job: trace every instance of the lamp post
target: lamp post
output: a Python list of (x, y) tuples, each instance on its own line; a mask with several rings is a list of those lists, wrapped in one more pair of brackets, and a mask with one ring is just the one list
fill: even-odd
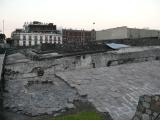
[(3, 21), (3, 35), (4, 33), (4, 19)]
[(93, 22), (93, 26), (92, 33), (92, 41), (96, 40), (95, 39), (95, 27), (94, 29), (95, 22)]
[(93, 31), (94, 29), (95, 21), (94, 23), (93, 21)]

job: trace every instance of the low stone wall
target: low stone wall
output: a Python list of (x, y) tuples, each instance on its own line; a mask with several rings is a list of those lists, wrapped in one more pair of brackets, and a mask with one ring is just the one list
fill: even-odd
[(156, 60), (160, 60), (160, 49), (155, 49), (149, 50), (150, 49), (142, 51), (128, 52), (122, 52), (118, 53), (118, 52), (113, 53), (112, 57), (105, 62), (107, 62), (107, 66), (112, 66), (121, 64), (134, 63), (149, 61)]
[[(16, 60), (18, 61), (11, 59), (14, 57), (7, 57), (6, 67), (5, 67), (7, 71), (18, 73), (31, 73), (35, 68), (40, 67), (44, 69), (44, 74), (53, 74), (57, 72), (61, 72), (66, 71), (81, 69), (88, 69), (92, 68), (107, 67), (122, 64), (131, 63), (142, 62), (155, 60), (159, 60), (160, 58), (160, 47), (141, 48), (137, 47), (138, 48), (129, 48), (121, 50), (115, 51), (106, 52), (90, 54), (82, 54), (74, 56), (65, 57), (59, 58), (52, 58), (44, 60), (38, 61), (28, 60), (30, 59), (26, 58), (21, 60)], [(21, 58), (20, 56), (18, 59)]]
[(4, 91), (4, 87), (3, 74), (3, 69), (5, 61), (5, 54), (0, 54), (0, 119), (3, 119), (3, 96), (2, 92)]
[[(75, 99), (79, 98), (79, 94), (77, 95), (77, 91), (69, 86), (64, 81), (60, 80), (54, 75), (58, 72), (71, 71), (79, 69), (106, 67), (109, 66), (123, 64), (128, 63), (148, 61), (155, 60), (159, 60), (160, 56), (160, 47), (153, 47), (149, 48), (136, 48), (126, 49), (115, 51), (106, 52), (90, 54), (86, 54), (67, 57), (56, 59), (55, 58), (38, 61), (34, 61), (27, 58), (22, 54), (18, 53), (15, 55), (11, 55), (7, 56), (7, 62), (6, 60), (5, 71), (6, 89), (9, 92), (4, 94), (6, 98), (4, 104), (5, 108), (9, 108), (16, 112), (24, 113), (33, 115), (40, 115), (46, 113), (51, 115), (54, 111), (58, 111), (67, 107), (74, 107), (72, 103)], [(36, 73), (39, 67), (44, 70), (43, 76), (38, 76)], [(138, 117), (136, 112), (136, 116), (132, 120), (141, 120), (142, 117)], [(110, 65), (108, 63), (111, 61)], [(114, 60), (116, 62), (113, 64)], [(46, 101), (46, 99), (49, 100), (50, 101)], [(54, 99), (55, 101), (51, 101)], [(56, 100), (59, 102), (55, 102)], [(105, 80), (106, 82), (106, 77)], [(146, 83), (146, 78), (145, 81)], [(83, 96), (83, 91), (82, 94)]]
[(0, 79), (1, 81), (2, 73), (3, 73), (3, 69), (5, 62), (5, 54), (0, 54)]
[(137, 108), (137, 110), (132, 120), (160, 120), (160, 95), (154, 95), (152, 96), (146, 95), (142, 96), (140, 96), (139, 101)]

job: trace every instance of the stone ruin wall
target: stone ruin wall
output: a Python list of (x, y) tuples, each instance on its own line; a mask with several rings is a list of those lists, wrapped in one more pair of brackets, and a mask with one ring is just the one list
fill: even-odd
[(152, 96), (146, 95), (142, 96), (140, 96), (139, 101), (137, 108), (137, 110), (132, 120), (159, 120), (160, 118), (160, 95), (154, 95)]
[(154, 60), (159, 60), (160, 58), (160, 49), (151, 49), (153, 50), (148, 50), (136, 52), (128, 52), (120, 53), (112, 51), (113, 52), (109, 52), (90, 54), (78, 55), (69, 57), (65, 57), (56, 59), (53, 58), (39, 61), (33, 61), (10, 64), (7, 64), (6, 68), (9, 69), (11, 69), (15, 71), (19, 71), (21, 73), (31, 73), (34, 68), (37, 67), (42, 67), (47, 74), (52, 74), (56, 72), (60, 72), (73, 70), (82, 69), (96, 68), (103, 67), (107, 67), (121, 64), (132, 63), (149, 61)]
[(159, 51), (160, 51), (159, 49), (152, 49), (154, 50), (149, 50), (138, 52), (132, 52), (116, 54), (112, 53), (111, 57), (110, 58), (106, 60), (106, 66), (112, 66), (120, 64), (134, 63), (139, 62), (143, 62), (147, 61), (158, 60), (160, 59), (160, 55)]
[[(34, 81), (37, 85), (41, 86), (41, 84), (39, 85), (39, 77), (37, 77), (37, 73), (33, 70), (37, 67), (40, 67), (44, 69), (44, 74), (41, 81), (40, 82), (49, 82), (50, 87), (46, 90), (48, 90), (53, 87), (52, 86), (54, 80), (55, 82), (54, 73), (59, 72), (81, 69), (92, 68), (104, 67), (127, 63), (140, 62), (154, 60), (159, 60), (160, 56), (160, 49), (151, 49), (153, 50), (149, 50), (138, 52), (128, 52), (120, 53), (112, 51), (113, 52), (109, 52), (90, 54), (73, 56), (69, 57), (65, 57), (57, 59), (48, 59), (40, 61), (34, 61), (30, 60), (25, 62), (11, 63), (6, 63), (5, 69), (11, 70), (11, 76), (6, 75), (5, 78), (7, 80), (11, 79), (20, 81), (19, 82), (19, 84), (23, 84), (27, 83), (31, 84), (31, 86), (34, 86)], [(73, 91), (73, 99), (77, 98), (76, 91)], [(67, 97), (71, 95), (67, 95), (64, 99), (63, 98), (61, 103), (64, 103), (65, 100), (69, 98)], [(134, 116), (133, 120), (145, 120), (136, 118), (138, 116)], [(36, 115), (40, 113), (43, 113), (43, 111), (38, 111), (37, 113), (33, 113)], [(36, 91), (34, 87), (30, 87), (28, 88), (32, 88), (31, 91)], [(26, 111), (32, 109), (26, 107)], [(70, 87), (66, 87), (67, 90), (70, 90)], [(49, 97), (50, 91), (46, 94), (49, 95), (46, 97)], [(59, 98), (59, 93), (58, 95), (54, 98)], [(9, 88), (13, 86), (9, 84)], [(62, 87), (63, 86), (65, 84), (61, 83)], [(69, 104), (66, 101), (66, 106)], [(26, 99), (26, 103), (30, 100), (28, 99), (27, 101)], [(50, 81), (44, 81), (47, 80), (50, 79)], [(18, 90), (14, 92), (18, 93)], [(51, 101), (50, 104), (54, 104)], [(49, 114), (52, 111), (48, 111)], [(40, 94), (42, 93), (37, 93), (38, 94), (42, 95)], [(23, 92), (22, 90), (22, 94), (23, 96)], [(37, 88), (40, 89), (41, 87)], [(37, 101), (34, 102), (37, 103)], [(38, 105), (40, 105), (39, 102)], [(63, 106), (61, 107), (65, 107), (65, 106)]]

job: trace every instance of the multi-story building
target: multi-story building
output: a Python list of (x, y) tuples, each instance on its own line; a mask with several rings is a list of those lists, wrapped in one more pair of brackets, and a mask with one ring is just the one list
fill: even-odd
[(87, 45), (87, 43), (93, 39), (92, 32), (93, 31), (79, 30), (65, 29), (62, 30), (63, 41), (64, 45), (68, 45), (79, 46)]
[(5, 43), (5, 38), (6, 38), (5, 34), (0, 33), (0, 43)]
[(155, 30), (145, 29), (129, 28), (125, 26), (121, 27), (120, 27), (108, 29), (104, 30), (96, 31), (96, 41), (107, 40), (122, 39), (136, 39), (143, 38), (156, 37), (160, 37), (160, 30)]
[(17, 46), (23, 46), (27, 47), (39, 45), (43, 43), (58, 44), (62, 44), (62, 36), (61, 32), (56, 29), (56, 25), (52, 25), (54, 24), (52, 23), (45, 24), (37, 21), (35, 21), (31, 23), (26, 23), (24, 24), (24, 28), (22, 29), (16, 29), (14, 32), (13, 31), (11, 36), (14, 41), (14, 45)]

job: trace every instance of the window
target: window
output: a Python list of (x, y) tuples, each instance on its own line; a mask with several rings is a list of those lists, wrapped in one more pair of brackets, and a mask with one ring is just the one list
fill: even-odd
[(26, 46), (26, 41), (23, 41), (23, 46)]
[(31, 46), (31, 40), (29, 40), (29, 46)]
[(92, 63), (92, 67), (95, 68), (95, 63)]
[(37, 36), (34, 36), (35, 44), (36, 46), (37, 44), (37, 40), (38, 40)]
[(50, 34), (49, 38), (49, 42), (52, 43), (52, 36)]
[(60, 37), (58, 37), (58, 41), (60, 41)]
[(40, 40), (43, 40), (43, 36), (40, 36)]
[(54, 37), (54, 41), (56, 41), (56, 37)]
[(26, 36), (24, 34), (23, 36), (23, 40), (26, 40)]
[(54, 37), (54, 43), (56, 43), (56, 37)]
[(47, 44), (48, 40), (48, 36), (45, 36), (45, 41)]
[(18, 42), (14, 43), (18, 46), (19, 46), (19, 40), (16, 41)]
[(58, 44), (60, 44), (60, 37), (58, 37)]
[(32, 38), (32, 36), (29, 36), (29, 40), (33, 39)]
[(37, 45), (37, 40), (35, 40), (35, 45)]
[(29, 36), (29, 46), (31, 46), (32, 36)]
[(42, 45), (43, 38), (44, 37), (40, 36), (40, 42)]
[(50, 39), (49, 42), (52, 43), (52, 39)]
[(37, 36), (34, 36), (34, 39), (37, 40)]

